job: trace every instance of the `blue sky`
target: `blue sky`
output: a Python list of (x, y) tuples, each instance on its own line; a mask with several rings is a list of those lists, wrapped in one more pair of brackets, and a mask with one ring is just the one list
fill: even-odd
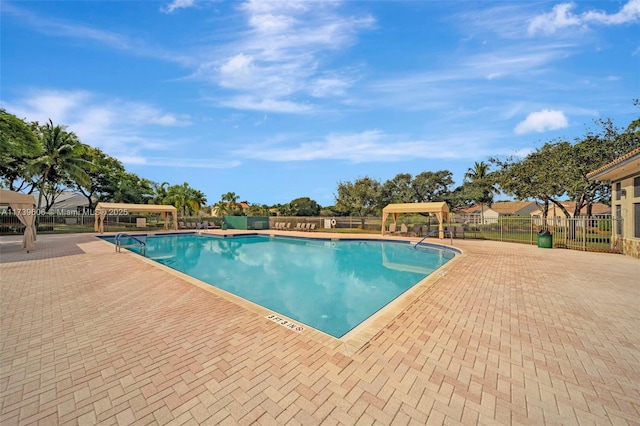
[(610, 118), (622, 128), (640, 115), (632, 100), (640, 97), (640, 0), (563, 2), (379, 1), (247, 1), (1, 1), (1, 34), (0, 105), (20, 118), (64, 124), (83, 141), (121, 160), (129, 171), (158, 182), (187, 183), (205, 193), (212, 204), (230, 190), (251, 203), (276, 204), (307, 195), (322, 205), (333, 205), (338, 182), (368, 176), (384, 182), (398, 174), (450, 169), (458, 185), (472, 163), (498, 155), (525, 154), (549, 141), (582, 137), (598, 118)]

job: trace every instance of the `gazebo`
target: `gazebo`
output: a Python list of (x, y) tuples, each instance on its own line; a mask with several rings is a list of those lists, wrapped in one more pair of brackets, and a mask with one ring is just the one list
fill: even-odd
[(94, 232), (104, 233), (104, 221), (108, 215), (127, 215), (131, 213), (153, 213), (160, 214), (164, 221), (164, 229), (167, 230), (169, 229), (168, 215), (170, 214), (172, 218), (172, 229), (177, 231), (177, 211), (176, 207), (167, 205), (136, 204), (118, 203), (111, 203), (101, 202), (96, 205), (95, 211)]
[(396, 222), (398, 215), (402, 213), (434, 213), (439, 221), (439, 237), (440, 239), (444, 238), (444, 222), (450, 223), (449, 208), (445, 202), (429, 202), (427, 203), (412, 203), (390, 204), (383, 208), (382, 215), (382, 224), (381, 229), (382, 235), (385, 235), (385, 223), (389, 215), (393, 215), (394, 224)]
[(36, 235), (35, 216), (36, 211), (35, 206), (36, 206), (35, 197), (32, 195), (26, 194), (0, 189), (0, 205), (9, 205), (18, 219), (25, 227), (23, 242), (23, 248), (26, 248), (27, 253), (35, 248)]

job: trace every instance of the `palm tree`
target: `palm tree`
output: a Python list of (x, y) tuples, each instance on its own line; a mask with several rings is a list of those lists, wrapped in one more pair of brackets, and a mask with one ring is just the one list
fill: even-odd
[(39, 177), (38, 185), (39, 191), (38, 208), (41, 208), (43, 193), (44, 195), (47, 187), (52, 198), (47, 201), (45, 210), (48, 211), (54, 203), (58, 186), (66, 179), (84, 184), (88, 183), (89, 179), (85, 169), (88, 163), (82, 156), (83, 147), (74, 133), (65, 131), (65, 128), (59, 125), (54, 126), (50, 119), (49, 122), (38, 129), (38, 136), (42, 149), (42, 154), (32, 162), (30, 167)]
[(166, 181), (161, 183), (153, 182), (151, 183), (151, 187), (153, 191), (153, 196), (152, 200), (153, 204), (159, 205), (163, 204), (163, 200), (167, 197), (167, 188), (170, 184)]
[(231, 213), (234, 215), (236, 214), (239, 207), (238, 202), (238, 201), (240, 197), (233, 192), (226, 192), (228, 193), (222, 195), (221, 200), (222, 203), (226, 203), (226, 211)]
[(489, 181), (490, 172), (489, 174), (490, 166), (482, 160), (481, 162), (475, 162), (473, 167), (468, 169), (464, 176), (465, 181), (478, 189), (478, 194), (475, 201), (480, 203), (481, 207), (481, 223), (484, 224), (484, 207), (485, 203), (490, 205), (493, 199), (493, 193), (497, 191), (493, 183)]
[(187, 216), (187, 213), (192, 214), (197, 212), (206, 202), (206, 197), (201, 191), (193, 189), (186, 182), (181, 185), (172, 185), (167, 190), (167, 194), (162, 203), (175, 206), (180, 212), (181, 210), (183, 216)]

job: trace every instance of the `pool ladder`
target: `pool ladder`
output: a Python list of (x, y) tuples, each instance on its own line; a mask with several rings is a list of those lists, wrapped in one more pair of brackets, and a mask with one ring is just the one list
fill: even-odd
[[(428, 238), (440, 232), (438, 229), (429, 232), (428, 234), (415, 244), (414, 248), (416, 248)], [(453, 244), (453, 234), (450, 230), (446, 229), (442, 231), (444, 235), (448, 234), (450, 238), (451, 244), (452, 246)]]
[[(115, 237), (115, 243), (116, 249), (115, 247), (116, 252), (120, 252), (121, 248), (136, 247), (141, 247), (140, 255), (146, 256), (146, 243), (140, 239), (132, 235), (125, 233), (118, 233)], [(132, 240), (136, 243), (135, 244), (123, 245), (121, 239), (126, 237)]]

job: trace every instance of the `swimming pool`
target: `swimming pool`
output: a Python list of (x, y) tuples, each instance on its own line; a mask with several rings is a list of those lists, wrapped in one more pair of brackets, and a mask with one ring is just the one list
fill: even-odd
[[(224, 237), (202, 234), (162, 234), (144, 237), (146, 257), (271, 310), (338, 338), (344, 335), (455, 256), (452, 251), (429, 248), (415, 248), (409, 243), (374, 240), (333, 240), (309, 238), (296, 238), (255, 235)], [(114, 237), (104, 237), (113, 242)], [(140, 251), (133, 246), (132, 251)]]

